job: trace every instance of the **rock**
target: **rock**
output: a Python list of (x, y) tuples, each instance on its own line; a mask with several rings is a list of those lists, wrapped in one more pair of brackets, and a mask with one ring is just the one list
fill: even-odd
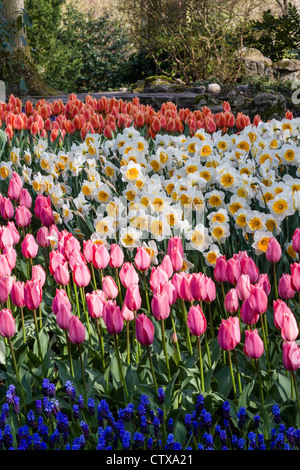
[(6, 89), (5, 82), (0, 80), (0, 102), (5, 102), (6, 100)]
[(278, 79), (286, 81), (292, 81), (296, 79), (300, 76), (300, 60), (298, 59), (282, 59), (281, 61), (274, 63), (272, 68), (274, 73), (274, 76)]
[(145, 80), (140, 80), (133, 84), (130, 89), (132, 93), (142, 93), (144, 90), (145, 84)]
[(236, 92), (237, 91), (243, 93), (247, 93), (249, 90), (249, 85), (247, 84), (240, 84), (235, 87)]
[(147, 77), (145, 80), (144, 93), (173, 93), (182, 92), (185, 90), (185, 86), (180, 83), (174, 82), (171, 78), (163, 76), (155, 76), (151, 77)]
[(255, 76), (259, 75), (261, 76), (266, 74), (271, 77), (272, 73), (272, 60), (269, 58), (264, 56), (258, 49), (252, 48), (243, 48), (241, 52), (237, 52), (236, 56), (239, 57), (239, 53), (242, 58), (243, 62), (244, 62), (246, 75)]
[(220, 85), (215, 83), (211, 83), (213, 84), (209, 84), (207, 89), (209, 93), (213, 93), (216, 94), (220, 93), (221, 89)]
[(196, 95), (205, 93), (206, 89), (206, 87), (204, 86), (194, 86), (196, 87), (191, 87), (185, 88), (185, 90), (186, 92), (195, 93)]
[(269, 92), (264, 93), (260, 93), (255, 96), (253, 100), (253, 107), (251, 107), (252, 115), (259, 114), (263, 120), (273, 119), (282, 119), (287, 111), (286, 101), (283, 95), (270, 90)]

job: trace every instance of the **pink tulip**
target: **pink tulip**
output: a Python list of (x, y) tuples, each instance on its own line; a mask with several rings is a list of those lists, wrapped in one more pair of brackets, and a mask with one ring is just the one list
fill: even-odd
[(23, 187), (23, 183), (22, 179), (18, 173), (14, 171), (12, 175), (12, 179), (16, 181), (16, 182), (20, 187), (21, 188)]
[(74, 249), (70, 254), (68, 261), (70, 267), (72, 272), (73, 272), (76, 267), (77, 264), (82, 264), (82, 263), (86, 264), (86, 260), (84, 256), (80, 250)]
[(150, 288), (154, 293), (158, 286), (162, 285), (168, 281), (169, 279), (168, 275), (164, 270), (160, 264), (157, 268), (153, 266), (151, 271), (150, 278)]
[(0, 332), (1, 336), (5, 338), (9, 338), (13, 336), (15, 333), (15, 322), (14, 318), (10, 309), (4, 309), (0, 311)]
[(248, 274), (250, 278), (250, 281), (253, 285), (257, 280), (259, 275), (259, 271), (255, 263), (251, 257), (245, 257), (240, 261), (241, 271), (242, 274)]
[(19, 281), (15, 281), (12, 285), (10, 293), (11, 300), (14, 305), (20, 308), (25, 306), (24, 291), (24, 282)]
[(216, 289), (215, 284), (212, 278), (206, 276), (202, 276), (201, 281), (201, 292), (202, 300), (205, 302), (212, 302), (216, 297)]
[(136, 337), (139, 343), (143, 345), (143, 346), (147, 346), (151, 345), (154, 341), (154, 335), (155, 329), (153, 324), (149, 318), (144, 314), (143, 313), (136, 316)]
[(18, 182), (15, 178), (11, 178), (9, 182), (8, 191), (7, 190), (7, 195), (11, 200), (18, 201), (20, 196), (20, 191), (21, 193), (22, 186), (20, 186), (19, 181)]
[(12, 270), (15, 268), (16, 264), (17, 255), (16, 251), (13, 247), (8, 245), (3, 249), (2, 253), (6, 258), (8, 262), (10, 269)]
[(70, 320), (69, 329), (69, 338), (70, 342), (74, 344), (79, 345), (83, 343), (85, 339), (86, 331), (84, 326), (80, 320), (77, 316), (73, 315)]
[(178, 250), (182, 257), (183, 257), (184, 253), (182, 244), (182, 240), (180, 237), (176, 236), (169, 238), (167, 249), (167, 255), (171, 256), (173, 249)]
[(6, 303), (10, 294), (13, 282), (13, 278), (10, 276), (0, 276), (0, 303)]
[(161, 294), (155, 293), (153, 296), (151, 303), (151, 309), (154, 316), (157, 320), (165, 320), (170, 314), (170, 306), (168, 300), (168, 298), (166, 294)]
[(258, 333), (257, 329), (253, 329), (255, 330), (245, 330), (245, 341), (243, 350), (244, 350), (245, 355), (252, 359), (257, 359), (262, 356), (262, 355), (264, 351), (264, 346), (263, 342)]
[(132, 321), (134, 318), (134, 312), (128, 308), (125, 302), (124, 302), (122, 307), (121, 312), (125, 321)]
[(50, 246), (50, 241), (48, 238), (50, 234), (49, 233), (49, 229), (46, 227), (41, 227), (38, 231), (36, 238), (36, 240), (39, 246), (40, 246), (43, 248)]
[(32, 268), (32, 279), (38, 280), (40, 283), (42, 288), (44, 286), (46, 279), (46, 274), (44, 270), (41, 265), (34, 265)]
[(104, 276), (102, 280), (102, 289), (104, 294), (107, 299), (114, 299), (117, 297), (119, 290), (118, 292), (118, 288), (114, 280), (111, 276)]
[(190, 282), (190, 286), (191, 294), (194, 299), (194, 300), (199, 301), (203, 300), (202, 297), (202, 282), (201, 280), (204, 275), (204, 274), (200, 272), (198, 273), (192, 273)]
[(1, 202), (0, 209), (0, 213), (3, 219), (7, 220), (11, 219), (14, 215), (14, 209), (10, 199), (4, 197), (2, 201)]
[(52, 310), (55, 315), (56, 315), (58, 311), (62, 304), (65, 304), (71, 312), (71, 304), (66, 292), (65, 291), (64, 289), (56, 289), (56, 293), (53, 299), (52, 304)]
[(20, 240), (20, 235), (13, 221), (9, 221), (7, 224), (7, 228), (10, 232), (11, 235), (13, 239), (13, 244), (18, 244)]
[(70, 310), (67, 305), (62, 303), (57, 312), (56, 317), (56, 321), (58, 326), (63, 330), (69, 330), (70, 326), (70, 322), (72, 317), (72, 314)]
[(108, 310), (106, 314), (105, 321), (106, 327), (109, 333), (114, 335), (118, 334), (123, 330), (124, 324), (124, 318), (122, 314), (119, 306), (115, 306), (115, 307)]
[(293, 250), (297, 253), (300, 253), (300, 229), (298, 228), (296, 228), (292, 237), (292, 246)]
[(236, 312), (239, 308), (239, 300), (236, 289), (234, 288), (233, 288), (229, 290), (225, 297), (225, 303), (224, 301), (225, 308), (227, 312), (232, 313)]
[(293, 313), (284, 312), (283, 314), (281, 326), (281, 335), (283, 340), (286, 341), (294, 341), (298, 337), (299, 331), (296, 319)]
[(256, 284), (259, 286), (261, 286), (265, 292), (268, 297), (271, 291), (271, 287), (269, 279), (267, 274), (265, 273), (261, 274), (260, 274)]
[(251, 285), (250, 292), (250, 294), (249, 298), (248, 296), (249, 304), (253, 310), (259, 314), (263, 314), (267, 310), (268, 304), (268, 298), (265, 292), (261, 286), (255, 285)]
[(83, 255), (87, 263), (93, 263), (93, 262), (94, 242), (91, 240), (84, 240), (83, 243)]
[(278, 285), (278, 291), (279, 297), (280, 297), (285, 300), (286, 300), (290, 299), (294, 297), (296, 291), (294, 289), (292, 285), (292, 279), (290, 274), (282, 274), (282, 275), (279, 280)]
[(11, 274), (11, 268), (8, 261), (7, 257), (3, 254), (0, 254), (0, 276), (10, 276)]
[(63, 263), (65, 264), (59, 264), (56, 268), (54, 272), (54, 277), (55, 281), (58, 285), (65, 286), (70, 283), (70, 276), (67, 262)]
[(218, 257), (214, 268), (214, 277), (217, 282), (223, 282), (227, 281), (227, 263), (225, 255), (223, 255)]
[(0, 226), (0, 250), (2, 250), (6, 247), (10, 246), (11, 248), (14, 244), (14, 240), (10, 230), (7, 226)]
[(269, 262), (274, 263), (278, 262), (281, 258), (282, 254), (282, 251), (280, 243), (273, 237), (269, 239), (268, 246), (266, 253), (266, 258)]
[(253, 325), (258, 322), (259, 317), (259, 313), (254, 310), (251, 306), (249, 302), (249, 298), (248, 298), (243, 301), (240, 311), (241, 319), (246, 325)]
[(235, 285), (237, 282), (241, 273), (240, 268), (240, 264), (238, 260), (239, 259), (231, 258), (227, 260), (226, 271), (227, 281), (231, 284)]
[(52, 208), (50, 208), (52, 207), (47, 205), (47, 206), (42, 207), (40, 213), (40, 219), (43, 226), (49, 227), (55, 223), (55, 220)]
[(183, 266), (183, 258), (179, 250), (175, 249), (171, 251), (170, 257), (172, 265), (172, 266), (175, 272), (180, 272)]
[(240, 300), (243, 301), (250, 296), (250, 288), (251, 284), (249, 275), (247, 274), (241, 274), (237, 282), (236, 289), (237, 294)]
[(222, 319), (222, 321), (218, 333), (218, 342), (221, 349), (228, 351), (233, 350), (240, 341), (240, 334), (239, 317), (230, 317), (227, 319)]
[(108, 266), (110, 259), (110, 255), (106, 247), (102, 244), (95, 244), (94, 248), (93, 257), (93, 264), (96, 269), (104, 269)]
[(292, 312), (290, 309), (283, 300), (279, 299), (273, 301), (274, 319), (274, 324), (277, 329), (281, 329), (283, 321), (283, 317), (285, 313), (292, 314)]
[(49, 206), (51, 207), (51, 201), (50, 197), (47, 197), (43, 195), (39, 194), (36, 198), (35, 201), (34, 212), (36, 217), (40, 219), (41, 212), (44, 206)]
[(296, 342), (292, 341), (290, 342), (283, 342), (282, 349), (283, 347), (283, 362), (285, 369), (289, 371), (294, 372), (300, 367), (300, 349)]
[(49, 267), (50, 272), (53, 276), (57, 266), (66, 262), (66, 259), (63, 254), (59, 252), (56, 250), (52, 251), (51, 250), (49, 257), (50, 258)]
[(294, 263), (290, 265), (291, 271), (291, 284), (293, 289), (297, 292), (299, 292), (300, 290), (300, 263)]
[(110, 248), (110, 256), (109, 265), (114, 268), (120, 268), (122, 265), (124, 261), (124, 255), (122, 249), (116, 244), (112, 244)]
[(36, 254), (37, 256), (39, 246), (38, 245), (35, 240), (35, 239), (32, 234), (28, 233), (25, 237), (21, 245), (22, 253), (25, 258), (30, 259), (35, 258)]
[(71, 255), (71, 254), (74, 250), (81, 251), (81, 249), (80, 242), (70, 233), (66, 233), (68, 234), (63, 235), (61, 240), (63, 243), (63, 253), (68, 261)]
[(31, 216), (32, 216), (30, 211), (26, 206), (22, 205), (16, 207), (15, 216), (15, 220), (18, 227), (24, 227), (24, 228), (29, 226), (31, 222)]
[(159, 287), (156, 291), (156, 293), (165, 294), (167, 295), (169, 304), (172, 305), (176, 302), (177, 298), (177, 293), (176, 289), (172, 283), (173, 282), (169, 281)]
[(140, 271), (145, 271), (148, 269), (149, 269), (151, 263), (151, 259), (149, 254), (145, 247), (141, 246), (143, 247), (138, 247), (137, 250), (135, 257), (135, 262), (136, 268)]
[(25, 306), (30, 310), (36, 310), (39, 306), (41, 304), (42, 298), (42, 288), (39, 281), (34, 279), (32, 280), (27, 280), (24, 287), (24, 296)]
[(25, 206), (29, 209), (31, 208), (32, 203), (32, 199), (30, 194), (28, 190), (24, 188), (22, 188), (20, 193), (19, 202), (20, 205), (24, 205)]
[(76, 265), (73, 272), (73, 279), (76, 286), (81, 287), (85, 287), (89, 284), (91, 280), (91, 276), (90, 271), (88, 267), (85, 263), (81, 263)]
[(129, 309), (133, 311), (136, 311), (140, 309), (142, 301), (140, 293), (139, 286), (137, 285), (133, 285), (135, 286), (129, 286), (126, 291), (124, 302)]
[(139, 278), (138, 274), (134, 268), (133, 264), (129, 262), (125, 262), (122, 266), (119, 272), (119, 277), (122, 284), (125, 288), (129, 287), (130, 285), (134, 285), (138, 284), (139, 280)]
[(202, 312), (201, 308), (198, 304), (197, 306), (192, 306), (189, 310), (187, 317), (187, 325), (191, 334), (191, 335), (198, 336), (202, 335), (206, 330), (207, 326), (207, 322), (203, 312)]
[[(169, 255), (165, 255), (162, 261), (161, 266), (167, 274), (169, 279), (172, 277), (173, 273), (173, 264)], [(175, 271), (180, 271), (181, 267), (179, 270), (175, 269)]]
[(104, 305), (106, 300), (104, 295), (102, 291), (100, 290), (96, 290), (98, 291), (94, 291), (91, 293), (86, 293), (86, 300), (89, 314), (91, 318), (101, 318), (102, 316)]
[(194, 300), (192, 294), (190, 287), (191, 277), (191, 275), (184, 273), (182, 277), (182, 281), (180, 287), (180, 291), (181, 292), (177, 293), (178, 297), (186, 301), (192, 302)]

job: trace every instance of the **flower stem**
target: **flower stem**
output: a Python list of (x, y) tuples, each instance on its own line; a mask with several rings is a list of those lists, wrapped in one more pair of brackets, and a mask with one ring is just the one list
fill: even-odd
[(228, 354), (229, 364), (231, 377), (235, 401), (237, 402), (237, 398), (236, 387), (235, 383), (233, 370), (231, 356), (231, 352), (229, 349)]
[(161, 330), (163, 346), (165, 357), (167, 367), (168, 371), (168, 379), (171, 380), (171, 375), (170, 371), (168, 355), (166, 345), (165, 333), (165, 329), (164, 320), (161, 320)]
[(149, 297), (147, 287), (145, 272), (144, 271), (142, 272), (144, 287), (146, 299), (147, 307), (149, 314), (151, 311)]
[(21, 308), (21, 317), (22, 325), (23, 337), (23, 341), (25, 344), (27, 340), (26, 335), (25, 327), (24, 316), (24, 311), (22, 306)]
[(296, 380), (295, 372), (293, 371), (291, 372), (294, 385), (295, 391), (296, 396), (297, 400), (298, 411), (300, 411), (300, 402), (298, 390)]
[(276, 267), (276, 263), (273, 263), (273, 272), (274, 278), (275, 294), (275, 298), (278, 299), (278, 291), (277, 282)]
[(130, 366), (130, 322), (128, 321), (126, 321), (126, 332), (127, 348), (127, 362)]
[(151, 371), (153, 379), (155, 389), (158, 390), (157, 382), (156, 380), (155, 373), (153, 365), (152, 357), (151, 355), (150, 346), (147, 346), (147, 351), (149, 359)]
[(119, 276), (118, 268), (115, 268), (116, 278), (118, 287), (119, 295), (120, 305), (121, 309), (123, 305), (123, 301), (121, 287)]
[(89, 318), (88, 312), (86, 306), (86, 302), (84, 288), (82, 287), (81, 286), (80, 291), (81, 297), (83, 309), (85, 314), (87, 325), (87, 327), (89, 335), (90, 335), (90, 331)]
[(103, 372), (105, 371), (105, 363), (104, 350), (103, 333), (101, 325), (101, 319), (96, 318), (97, 334), (98, 332), (99, 343), (100, 345), (102, 358)]
[(190, 334), (187, 323), (187, 316), (184, 301), (185, 300), (181, 299), (182, 309), (183, 314), (185, 323), (186, 329), (187, 345), (189, 350), (190, 350), (191, 356), (193, 353), (192, 347), (191, 343)]
[(259, 384), (261, 396), (262, 404), (264, 407), (264, 398), (263, 387), (261, 375), (259, 364), (258, 360), (256, 359), (254, 360), (257, 372)]
[(82, 375), (84, 390), (85, 404), (87, 404), (87, 392), (86, 388), (85, 373), (84, 369), (82, 355), (81, 346), (80, 344), (78, 345), (80, 361), (81, 367)]
[(67, 342), (68, 355), (70, 367), (71, 374), (74, 379), (74, 372), (72, 360), (70, 349), (70, 345), (67, 332), (65, 329), (66, 344)]
[(123, 373), (121, 363), (118, 346), (117, 341), (117, 335), (113, 335), (116, 354), (118, 364), (119, 372), (122, 384), (124, 388), (127, 400), (129, 399), (128, 389), (127, 388)]
[(38, 351), (39, 357), (42, 363), (42, 354), (40, 342), (39, 338), (38, 323), (37, 324), (36, 310), (33, 310), (34, 321), (36, 332), (37, 341)]
[(198, 353), (199, 357), (200, 376), (201, 378), (201, 389), (203, 393), (205, 391), (204, 378), (203, 365), (202, 352), (201, 347), (200, 336), (197, 336)]

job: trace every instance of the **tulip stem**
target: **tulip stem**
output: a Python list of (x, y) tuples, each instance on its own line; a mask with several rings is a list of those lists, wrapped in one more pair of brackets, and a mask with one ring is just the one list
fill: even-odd
[(207, 336), (206, 332), (205, 331), (204, 335), (206, 347), (207, 354), (208, 358), (208, 363), (210, 369), (211, 367), (211, 359), (209, 347)]
[(144, 271), (142, 272), (144, 287), (146, 299), (147, 307), (149, 314), (151, 311), (149, 297), (147, 287), (145, 272)]
[(25, 327), (24, 318), (24, 314), (23, 307), (21, 307), (21, 318), (22, 324), (23, 338), (23, 342), (26, 343), (27, 341)]
[(80, 319), (80, 312), (78, 298), (78, 294), (76, 285), (73, 279), (73, 284), (74, 288), (75, 298), (77, 310), (77, 314)]
[(211, 303), (212, 302), (208, 302), (209, 312), (209, 319), (211, 335), (211, 339), (215, 338), (214, 337), (213, 322), (212, 314)]
[(164, 320), (161, 320), (161, 330), (163, 346), (166, 362), (167, 367), (168, 371), (168, 379), (171, 380), (171, 376), (169, 364), (169, 360), (166, 346), (165, 331), (165, 329)]
[(90, 335), (90, 330), (89, 319), (88, 312), (86, 306), (86, 302), (84, 288), (82, 287), (81, 286), (80, 291), (81, 297), (83, 309), (85, 314), (87, 325), (87, 327), (89, 335)]
[(122, 383), (124, 388), (127, 400), (129, 399), (129, 396), (126, 384), (123, 373), (121, 363), (118, 347), (117, 339), (117, 335), (113, 335), (116, 354), (118, 365), (120, 377)]
[(93, 282), (94, 288), (94, 290), (97, 290), (97, 285), (95, 275), (93, 263), (90, 263), (92, 275)]
[(147, 349), (147, 351), (149, 359), (151, 371), (153, 379), (155, 389), (158, 390), (157, 382), (156, 380), (155, 373), (153, 365), (152, 357), (151, 354), (150, 347), (148, 344)]
[(268, 351), (268, 346), (267, 344), (265, 331), (264, 324), (264, 320), (262, 316), (262, 315), (260, 316), (261, 322), (262, 331), (263, 337), (264, 347), (265, 347), (267, 363), (268, 367), (268, 371), (272, 370), (271, 369), (269, 358)]
[(237, 402), (237, 398), (236, 387), (235, 383), (233, 370), (232, 363), (231, 355), (231, 351), (229, 349), (228, 354), (229, 364), (231, 377), (235, 401)]
[(276, 263), (273, 263), (273, 271), (274, 279), (275, 293), (275, 297), (277, 301), (278, 298), (278, 291), (277, 282), (276, 267)]
[(70, 349), (70, 345), (69, 343), (67, 331), (65, 329), (65, 334), (67, 346), (68, 354), (69, 361), (71, 374), (74, 379), (74, 372), (72, 360)]
[[(172, 311), (170, 314), (172, 325), (173, 331), (176, 336), (177, 336), (175, 323)], [(176, 342), (175, 342), (177, 350), (178, 356), (179, 356), (179, 360), (181, 360), (181, 356), (179, 344), (178, 340), (178, 338)]]
[(12, 359), (14, 366), (17, 379), (21, 386), (21, 382), (18, 368), (15, 355), (12, 344), (11, 338), (8, 338), (8, 341), (11, 353)]
[(40, 342), (39, 338), (38, 323), (37, 324), (36, 310), (33, 310), (34, 322), (36, 331), (37, 343), (39, 357), (42, 363), (42, 354)]
[(261, 397), (263, 407), (264, 405), (264, 398), (263, 387), (261, 375), (258, 359), (254, 359), (255, 364), (257, 372), (258, 379), (259, 383)]
[(80, 361), (82, 373), (82, 377), (83, 381), (84, 391), (85, 402), (87, 405), (87, 392), (86, 388), (85, 373), (84, 369), (82, 355), (81, 346), (80, 344), (78, 345)]
[(42, 316), (41, 303), (39, 306), (39, 315), (40, 325), (40, 329), (42, 329)]
[(116, 278), (118, 287), (120, 303), (121, 308), (122, 308), (123, 302), (121, 287), (119, 276), (118, 268), (115, 268)]
[(291, 371), (291, 373), (292, 377), (295, 390), (295, 392), (297, 400), (298, 411), (300, 411), (300, 402), (298, 390), (296, 380), (295, 372), (293, 371)]
[(98, 336), (100, 345), (102, 358), (103, 372), (105, 371), (105, 363), (104, 350), (103, 333), (101, 323), (101, 319), (96, 318), (96, 323)]
[(186, 328), (187, 344), (188, 347), (190, 351), (191, 356), (193, 353), (191, 342), (189, 329), (187, 323), (187, 316), (184, 301), (185, 300), (181, 299), (182, 306), (182, 310), (184, 318)]
[(205, 391), (204, 378), (203, 365), (202, 352), (201, 347), (200, 336), (197, 336), (198, 353), (199, 357), (200, 374), (201, 380), (201, 391), (203, 392)]
[(239, 371), (237, 358), (235, 350), (233, 350), (233, 352), (235, 363), (237, 375), (239, 388), (239, 392), (241, 395), (242, 391), (241, 380)]
[(129, 330), (130, 322), (128, 321), (126, 321), (126, 332), (127, 348), (127, 362), (130, 366), (130, 328)]

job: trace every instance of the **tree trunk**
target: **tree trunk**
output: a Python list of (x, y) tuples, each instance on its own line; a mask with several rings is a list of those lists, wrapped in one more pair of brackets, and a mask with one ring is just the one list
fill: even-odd
[[(24, 0), (2, 0), (3, 8), (3, 15), (8, 24), (14, 26), (17, 18), (21, 14), (24, 9)], [(22, 29), (15, 33), (14, 33), (13, 37), (14, 43), (14, 47), (16, 50), (24, 47), (24, 43), (22, 40), (22, 34), (24, 37), (24, 30)]]

